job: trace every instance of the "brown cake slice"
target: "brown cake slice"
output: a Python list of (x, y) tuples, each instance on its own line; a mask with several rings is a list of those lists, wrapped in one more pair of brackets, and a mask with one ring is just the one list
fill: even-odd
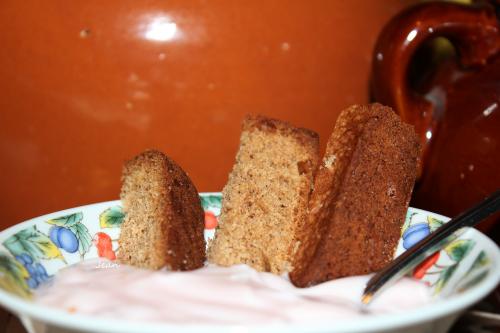
[(209, 245), (208, 256), (209, 262), (225, 266), (242, 263), (247, 264), (260, 271), (267, 271), (279, 274), (290, 270), (292, 259), (299, 245), (298, 240), (307, 216), (307, 207), (315, 170), (319, 159), (318, 154), (319, 144), (318, 135), (310, 130), (294, 127), (288, 123), (259, 116), (248, 116), (244, 121), (236, 161), (223, 192), (222, 209), (214, 239)]
[(289, 276), (296, 286), (303, 287), (342, 277), (370, 273), (378, 270), (392, 260), (398, 243), (416, 176), (420, 147), (419, 140), (412, 126), (405, 124), (390, 108), (377, 104), (352, 106), (340, 114), (328, 143), (325, 154), (316, 176), (309, 206), (310, 214), (303, 236), (303, 240), (293, 263), (294, 269)]
[(205, 261), (204, 214), (196, 188), (183, 170), (171, 159), (159, 151), (149, 150), (140, 154), (125, 164), (122, 177), (121, 199), (126, 216), (122, 225), (119, 240), (118, 260), (123, 263), (139, 267), (154, 269), (166, 267), (172, 270), (190, 270), (204, 266)]

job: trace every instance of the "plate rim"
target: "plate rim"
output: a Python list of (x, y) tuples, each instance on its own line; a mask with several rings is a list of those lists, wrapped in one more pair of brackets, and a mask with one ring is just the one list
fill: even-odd
[[(160, 332), (171, 330), (186, 332), (198, 332), (202, 330), (216, 330), (220, 332), (232, 332), (242, 329), (246, 332), (260, 332), (270, 330), (274, 331), (293, 332), (313, 331), (318, 332), (358, 332), (370, 330), (386, 330), (419, 324), (423, 324), (439, 318), (443, 318), (466, 308), (486, 296), (500, 281), (500, 249), (491, 239), (476, 229), (470, 228), (461, 237), (471, 234), (480, 240), (482, 246), (487, 253), (492, 256), (492, 269), (480, 284), (472, 287), (464, 293), (447, 298), (443, 298), (423, 307), (416, 308), (403, 313), (378, 315), (358, 321), (349, 320), (337, 321), (332, 328), (331, 323), (307, 324), (286, 324), (282, 323), (253, 325), (243, 324), (239, 325), (227, 324), (173, 324), (158, 322), (125, 321), (111, 318), (97, 318), (92, 316), (80, 314), (72, 314), (60, 309), (48, 308), (21, 298), (0, 289), (0, 305), (20, 317), (22, 321), (32, 319), (53, 325), (70, 329), (111, 333)], [(2, 238), (35, 223), (40, 220), (62, 215), (78, 210), (120, 204), (120, 200), (110, 200), (66, 209), (32, 218), (0, 231)], [(412, 210), (431, 215), (446, 220), (450, 219), (442, 215), (417, 208), (410, 207)], [(220, 192), (200, 192), (200, 195), (220, 195)]]

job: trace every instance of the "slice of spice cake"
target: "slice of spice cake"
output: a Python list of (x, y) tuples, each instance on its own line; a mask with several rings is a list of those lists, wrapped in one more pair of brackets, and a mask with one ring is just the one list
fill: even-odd
[(126, 216), (122, 225), (119, 240), (118, 260), (123, 263), (139, 267), (154, 269), (166, 267), (172, 270), (190, 270), (204, 266), (206, 247), (204, 237), (204, 214), (197, 190), (185, 172), (171, 159), (159, 151), (147, 150), (124, 164), (122, 179), (121, 199)]
[(355, 105), (341, 112), (327, 145), (326, 152), (315, 178), (314, 187), (309, 206), (310, 215), (307, 223), (304, 227), (303, 240), (293, 263), (294, 270), (290, 274), (291, 281), (297, 286), (304, 287), (340, 277), (370, 273), (379, 270), (393, 259), (404, 221), (416, 176), (420, 150), (419, 140), (412, 126), (403, 123), (391, 108), (376, 104), (369, 105)]
[(313, 181), (313, 177), (318, 161), (319, 139), (316, 133), (307, 129), (297, 128), (285, 122), (260, 116), (247, 116), (243, 123), (239, 149), (235, 163), (222, 193), (222, 209), (214, 240), (209, 244), (208, 261), (224, 266), (242, 263), (247, 264), (260, 271), (267, 271), (279, 274), (291, 270), (291, 263), (299, 244), (300, 234), (307, 217), (307, 207)]

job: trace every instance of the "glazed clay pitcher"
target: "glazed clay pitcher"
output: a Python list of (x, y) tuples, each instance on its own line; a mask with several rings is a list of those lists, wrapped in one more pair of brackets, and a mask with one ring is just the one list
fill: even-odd
[[(421, 176), (416, 186), (412, 202), (413, 206), (438, 212), (450, 216), (454, 216), (500, 187), (500, 108), (500, 30), (494, 7), (486, 3), (464, 5), (442, 2), (427, 2), (405, 10), (390, 21), (379, 36), (373, 56), (372, 89), (373, 98), (377, 101), (392, 106), (406, 122), (413, 124), (423, 143)], [(454, 55), (435, 63), (447, 42)], [(483, 231), (488, 231), (497, 220), (490, 220), (480, 226)]]

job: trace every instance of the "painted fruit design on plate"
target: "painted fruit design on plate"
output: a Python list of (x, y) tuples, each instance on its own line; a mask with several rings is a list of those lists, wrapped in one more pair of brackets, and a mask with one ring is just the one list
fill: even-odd
[(413, 273), (413, 277), (417, 279), (422, 279), (430, 268), (434, 265), (436, 264), (440, 257), (440, 251), (437, 251), (432, 255), (427, 258), (415, 268)]
[(218, 194), (209, 194), (207, 195), (200, 196), (200, 200), (204, 211), (204, 221), (206, 230), (213, 230), (217, 228), (218, 222), (218, 216), (220, 215), (221, 203), (222, 196)]
[(208, 230), (214, 229), (216, 228), (218, 224), (218, 220), (214, 213), (211, 211), (205, 211), (204, 218), (205, 225), (205, 229), (210, 229)]
[(80, 212), (75, 213), (48, 220), (45, 222), (53, 226), (49, 230), (49, 236), (52, 242), (59, 248), (68, 253), (74, 253), (78, 252), (83, 259), (85, 255), (89, 250), (91, 245), (91, 237), (88, 229), (84, 223), (82, 223), (84, 213)]
[(406, 250), (410, 248), (428, 235), (430, 234), (430, 228), (428, 224), (426, 223), (419, 223), (412, 225), (406, 229), (402, 236), (403, 238), (403, 246)]
[(48, 275), (46, 270), (43, 265), (39, 262), (35, 262), (31, 256), (26, 253), (21, 254), (15, 257), (17, 261), (23, 265), (29, 273), (29, 277), (26, 278), (26, 282), (31, 289), (37, 288), (40, 284), (49, 279), (49, 275)]
[(76, 235), (72, 231), (67, 228), (59, 226), (54, 226), (50, 228), (49, 233), (50, 238), (57, 247), (62, 249), (69, 253), (75, 253), (78, 249), (79, 244)]
[(107, 234), (103, 232), (97, 232), (94, 237), (93, 239), (93, 243), (96, 247), (97, 248), (98, 256), (102, 258), (106, 258), (110, 260), (114, 260), (116, 259), (116, 255), (114, 249), (113, 251), (112, 241), (111, 237)]
[[(96, 221), (94, 213), (87, 215), (84, 222), (82, 210), (73, 213), (46, 220), (41, 220), (30, 226), (17, 231), (1, 243), (8, 252), (0, 252), (0, 288), (22, 297), (29, 297), (32, 290), (51, 277), (52, 273), (64, 266), (95, 256), (115, 261), (118, 248), (117, 240), (119, 233), (119, 229), (126, 215), (119, 204), (114, 203), (98, 211), (98, 217)], [(425, 281), (431, 288), (434, 294), (440, 294), (444, 289), (446, 293), (453, 288), (464, 290), (476, 284), (487, 272), (492, 264), (485, 252), (472, 251), (476, 244), (472, 239), (457, 239), (457, 240), (430, 256), (413, 270), (413, 277)], [(441, 226), (444, 222), (433, 216), (424, 212), (410, 208), (401, 233), (400, 250), (408, 249)], [(213, 234), (217, 226), (221, 208), (221, 194), (210, 193), (199, 196), (204, 210), (205, 230)], [(471, 255), (476, 257), (469, 271), (461, 277), (462, 272), (458, 274), (460, 279), (450, 279), (460, 271), (458, 264)], [(94, 245), (96, 251), (89, 251)]]
[[(92, 242), (96, 247), (98, 256), (101, 258), (106, 258), (110, 260), (116, 260), (116, 253), (117, 249), (113, 249), (113, 239), (109, 235), (109, 234), (103, 231), (98, 231), (94, 236)], [(125, 215), (121, 206), (114, 206), (109, 208), (102, 212), (99, 216), (99, 225), (102, 230), (116, 228), (120, 228), (123, 222)]]
[[(27, 286), (32, 289), (37, 287), (43, 282), (50, 278), (42, 260), (46, 260), (59, 259), (66, 262), (59, 248), (52, 242), (50, 238), (39, 230), (36, 225), (34, 225), (19, 231), (5, 240), (2, 244), (22, 267), (25, 274), (21, 274)], [(20, 270), (9, 270), (9, 273)], [(18, 274), (18, 280), (20, 279)]]

